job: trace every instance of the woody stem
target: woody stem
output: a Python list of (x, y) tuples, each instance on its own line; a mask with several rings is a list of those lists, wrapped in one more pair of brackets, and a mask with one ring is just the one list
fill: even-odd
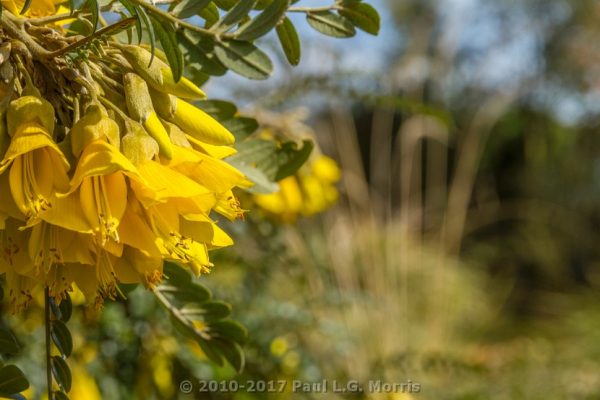
[(44, 305), (45, 319), (45, 333), (46, 371), (47, 389), (47, 393), (48, 399), (52, 399), (52, 384), (51, 361), (51, 333), (50, 306), (50, 301), (49, 288), (45, 287), (44, 295), (45, 299)]

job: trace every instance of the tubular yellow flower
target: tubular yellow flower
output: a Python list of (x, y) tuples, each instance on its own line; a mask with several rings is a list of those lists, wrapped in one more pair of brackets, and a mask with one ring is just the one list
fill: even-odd
[(192, 137), (186, 134), (188, 141), (194, 150), (201, 152), (217, 159), (222, 159), (230, 156), (237, 153), (237, 151), (234, 147), (222, 145), (213, 145), (203, 142)]
[(118, 227), (124, 213), (127, 202), (127, 193), (126, 176), (141, 179), (134, 165), (113, 146), (102, 140), (94, 140), (88, 144), (82, 153), (68, 191), (61, 196), (67, 196), (79, 189), (79, 195), (81, 207), (90, 227), (98, 236), (103, 246), (109, 238), (119, 242)]
[(340, 180), (341, 176), (341, 172), (337, 164), (334, 160), (327, 156), (321, 155), (309, 164), (313, 175), (318, 179), (323, 182), (334, 183)]
[(45, 129), (38, 124), (29, 122), (24, 124), (15, 132), (10, 145), (3, 159), (0, 163), (0, 174), (10, 167), (9, 176), (10, 190), (16, 205), (25, 216), (30, 225), (38, 221), (40, 214), (52, 207), (51, 199), (55, 191), (64, 189), (68, 187), (68, 179), (67, 172), (70, 166), (63, 154)]
[(78, 264), (93, 264), (94, 260), (90, 250), (92, 242), (91, 235), (84, 235), (49, 224), (44, 221), (31, 228), (28, 244), (28, 253), (33, 265), (33, 269), (24, 273), (28, 276), (43, 282), (49, 287), (51, 295), (59, 299), (63, 297), (65, 292), (71, 290), (72, 279), (69, 265)]
[(138, 123), (132, 120), (127, 120), (124, 125), (126, 134), (122, 137), (121, 141), (122, 153), (135, 165), (154, 159), (159, 153), (159, 145), (153, 138), (149, 136), (143, 127)]
[[(195, 275), (199, 275), (204, 272), (208, 272), (212, 265), (209, 261), (208, 254), (208, 249), (206, 243), (199, 242), (190, 237), (185, 236), (180, 233), (180, 222), (177, 207), (171, 202), (159, 204), (146, 209), (144, 217), (141, 220), (137, 232), (145, 232), (140, 234), (147, 236), (155, 237), (154, 244), (164, 258), (171, 260), (176, 261), (188, 266)], [(143, 206), (132, 201), (132, 207), (138, 209)], [(143, 245), (141, 250), (148, 250), (149, 245)]]
[(172, 158), (172, 144), (168, 133), (155, 112), (146, 82), (136, 74), (128, 73), (124, 78), (127, 107), (130, 114), (135, 121), (141, 123), (151, 137), (158, 143), (160, 154), (169, 159)]
[(55, 125), (55, 119), (54, 110), (51, 104), (46, 100), (40, 97), (39, 92), (35, 87), (28, 85), (24, 91), (33, 94), (29, 95), (24, 95), (10, 102), (7, 112), (6, 118), (8, 132), (11, 137), (26, 124), (38, 125), (49, 134), (53, 133)]
[(178, 146), (174, 146), (174, 158), (164, 164), (183, 174), (211, 191), (219, 194), (224, 193), (237, 186), (242, 187), (249, 187), (253, 185), (244, 175), (232, 166), (225, 162), (194, 150), (190, 148), (183, 148)]
[(108, 117), (108, 114), (105, 108), (98, 104), (92, 104), (87, 109), (85, 115), (74, 124), (70, 132), (72, 153), (78, 158), (86, 145), (92, 141), (98, 139), (106, 140), (112, 145), (119, 148), (119, 128), (116, 122)]
[(4, 229), (0, 231), (0, 273), (4, 273), (5, 275), (10, 307), (13, 313), (19, 312), (28, 306), (33, 298), (32, 293), (35, 287), (39, 284), (39, 280), (35, 279), (30, 276), (34, 270), (32, 261), (27, 250), (29, 233), (19, 229), (20, 224), (18, 220), (10, 219), (6, 221)]
[(145, 255), (137, 249), (126, 246), (121, 257), (116, 260), (115, 269), (120, 282), (125, 283), (143, 283), (146, 288), (153, 288), (163, 279), (163, 260), (161, 256), (153, 257), (149, 257)]
[(9, 288), (8, 292), (9, 304), (11, 311), (15, 314), (20, 312), (27, 308), (33, 299), (32, 292), (38, 284), (37, 281), (26, 276), (17, 273), (11, 270), (7, 270), (5, 272), (6, 286)]
[(175, 82), (170, 67), (163, 61), (156, 57), (150, 62), (152, 56), (150, 52), (138, 46), (126, 45), (119, 45), (122, 52), (137, 74), (138, 74), (150, 85), (156, 90), (165, 93), (172, 94), (179, 97), (187, 99), (201, 99), (206, 97), (203, 91), (185, 77), (181, 77), (180, 82)]
[[(38, 17), (52, 15), (56, 13), (58, 5), (64, 1), (58, 0), (36, 0), (31, 3), (30, 8), (26, 11), (25, 16), (30, 17)], [(1, 0), (2, 7), (6, 9), (15, 15), (19, 15), (25, 3), (25, 0)]]
[(217, 196), (217, 202), (214, 208), (215, 211), (232, 221), (238, 219), (243, 220), (245, 210), (242, 209), (240, 203), (236, 198), (231, 190), (230, 190)]
[(222, 125), (207, 113), (185, 101), (173, 96), (152, 90), (151, 94), (154, 105), (156, 109), (163, 118), (178, 125), (185, 133), (201, 141), (214, 145), (232, 145), (235, 141), (235, 137)]

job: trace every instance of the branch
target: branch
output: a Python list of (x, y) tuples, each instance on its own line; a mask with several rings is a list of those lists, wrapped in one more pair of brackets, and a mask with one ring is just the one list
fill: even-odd
[(159, 15), (164, 18), (168, 20), (174, 24), (176, 28), (180, 26), (206, 36), (211, 36), (216, 38), (225, 37), (233, 37), (233, 35), (225, 34), (220, 34), (216, 32), (206, 29), (200, 27), (181, 20), (168, 12), (161, 9), (151, 4), (147, 3), (142, 0), (130, 0), (133, 2), (149, 11), (155, 15)]
[(93, 34), (85, 37), (84, 38), (65, 47), (50, 53), (46, 58), (54, 58), (69, 52), (73, 51), (78, 48), (87, 44), (99, 37), (106, 35), (124, 28), (129, 25), (135, 23), (135, 17), (129, 17), (118, 22), (114, 24), (101, 29), (97, 31)]
[(23, 27), (23, 20), (16, 18), (8, 11), (4, 10), (0, 19), (0, 23), (3, 29), (13, 38), (23, 43), (35, 58), (40, 59), (46, 59), (53, 53), (45, 49), (31, 38), (25, 31)]

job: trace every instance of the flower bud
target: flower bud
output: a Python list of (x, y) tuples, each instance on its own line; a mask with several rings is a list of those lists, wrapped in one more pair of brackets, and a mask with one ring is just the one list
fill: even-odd
[(176, 125), (167, 121), (161, 120), (161, 121), (165, 127), (169, 135), (170, 139), (172, 143), (178, 146), (187, 148), (191, 148), (192, 146), (188, 140), (186, 134)]
[(7, 112), (7, 126), (9, 135), (13, 137), (19, 126), (23, 125), (30, 122), (36, 123), (42, 127), (51, 134), (54, 131), (55, 121), (54, 109), (50, 102), (40, 97), (31, 95), (26, 95), (10, 102)]
[(232, 145), (235, 141), (235, 137), (222, 125), (218, 121), (202, 110), (183, 100), (171, 95), (167, 95), (156, 91), (151, 91), (152, 100), (161, 117), (176, 124), (186, 133), (197, 139), (209, 144), (218, 145)]
[(104, 107), (98, 104), (92, 104), (87, 109), (85, 115), (74, 124), (70, 132), (71, 140), (71, 149), (73, 154), (78, 158), (87, 144), (96, 139), (105, 139), (112, 145), (119, 148), (119, 128), (117, 123), (108, 117), (108, 114)]
[[(128, 45), (121, 45), (120, 48), (124, 56), (131, 65), (137, 74), (144, 78), (145, 81), (156, 90), (165, 93), (169, 93), (187, 99), (201, 99), (206, 97), (203, 91), (199, 89), (196, 85), (183, 76), (177, 83), (175, 81), (169, 66), (157, 57), (153, 59), (150, 52), (138, 46)], [(149, 62), (152, 58), (152, 63)]]
[(141, 123), (151, 137), (158, 143), (160, 154), (164, 156), (168, 159), (172, 159), (172, 144), (168, 134), (154, 110), (146, 82), (138, 75), (131, 73), (127, 73), (124, 77), (124, 82), (127, 106), (130, 116), (136, 121)]
[(135, 165), (153, 159), (159, 152), (159, 145), (153, 138), (149, 136), (141, 125), (133, 121), (125, 121), (126, 133), (121, 140), (122, 150), (123, 154)]

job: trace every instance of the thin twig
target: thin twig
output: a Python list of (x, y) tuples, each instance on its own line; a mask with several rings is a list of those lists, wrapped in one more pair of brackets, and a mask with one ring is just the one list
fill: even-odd
[(216, 32), (211, 31), (189, 23), (181, 20), (168, 12), (163, 10), (158, 7), (152, 5), (141, 0), (131, 0), (133, 2), (149, 11), (155, 15), (159, 15), (173, 23), (176, 27), (179, 26), (196, 32), (206, 36), (211, 36), (216, 38), (223, 37), (233, 37), (233, 35), (224, 34), (220, 35)]
[(44, 309), (45, 317), (45, 340), (46, 362), (46, 371), (47, 389), (47, 393), (48, 399), (52, 399), (52, 384), (51, 361), (51, 335), (50, 304), (50, 300), (49, 289), (46, 285), (44, 293), (45, 297), (45, 305)]
[(201, 337), (205, 340), (211, 340), (211, 336), (201, 330), (198, 329), (190, 323), (186, 321), (189, 321), (183, 315), (180, 310), (173, 306), (165, 296), (161, 293), (159, 289), (155, 288), (152, 292), (159, 301), (163, 307), (164, 307), (176, 317), (189, 329), (193, 330), (195, 334)]
[(45, 25), (62, 21), (70, 19), (75, 19), (79, 16), (90, 16), (91, 14), (82, 10), (77, 10), (72, 13), (64, 13), (47, 16), (44, 17), (32, 18), (27, 19), (27, 22), (32, 25), (37, 26)]
[(113, 32), (118, 30), (123, 29), (127, 26), (135, 23), (135, 17), (129, 17), (131, 18), (124, 19), (114, 24), (101, 29), (89, 36), (84, 37), (84, 38), (65, 47), (50, 53), (47, 58), (54, 58), (64, 54), (70, 52), (87, 44), (99, 37), (104, 35), (108, 35)]
[(24, 30), (21, 21), (5, 9), (0, 19), (0, 23), (3, 29), (13, 38), (23, 43), (34, 57), (37, 59), (43, 59), (48, 57), (51, 53), (51, 52), (45, 49), (32, 39)]
[(296, 12), (307, 13), (314, 12), (329, 11), (338, 9), (342, 9), (337, 4), (333, 4), (329, 6), (315, 7), (292, 7), (288, 8), (287, 12)]

